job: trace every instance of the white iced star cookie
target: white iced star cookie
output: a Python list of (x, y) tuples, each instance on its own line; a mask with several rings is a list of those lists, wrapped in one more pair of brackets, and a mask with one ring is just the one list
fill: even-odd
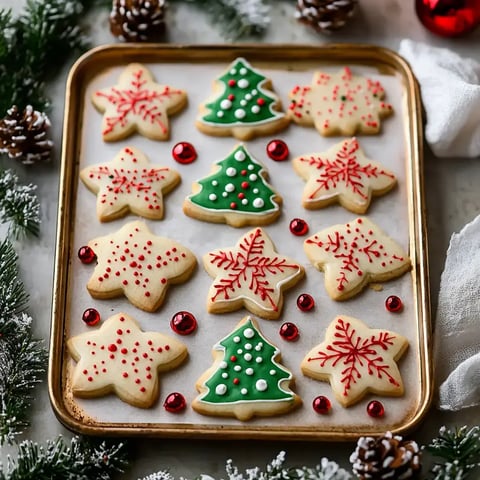
[(342, 141), (333, 146), (325, 152), (305, 154), (294, 159), (293, 166), (296, 172), (307, 181), (303, 192), (302, 201), (304, 207), (308, 209), (317, 209), (338, 202), (345, 208), (353, 212), (361, 214), (366, 212), (370, 204), (372, 196), (379, 196), (385, 194), (395, 186), (396, 180), (394, 174), (380, 164), (369, 159), (365, 155), (356, 138), (350, 138)]
[(107, 319), (99, 329), (81, 334), (69, 339), (67, 345), (70, 354), (76, 362), (71, 378), (73, 394), (79, 397), (89, 398), (103, 396), (113, 392), (123, 401), (137, 407), (149, 409), (157, 399), (159, 390), (159, 372), (170, 370), (181, 364), (188, 354), (186, 346), (177, 340), (158, 332), (143, 332), (133, 318), (124, 313), (119, 313)]
[(112, 161), (88, 166), (80, 171), (80, 177), (87, 188), (97, 195), (97, 215), (100, 221), (105, 222), (119, 218), (125, 215), (130, 211), (135, 214), (149, 219), (162, 219), (164, 214), (163, 195), (169, 192), (177, 186), (180, 181), (180, 175), (174, 170), (168, 167), (151, 164), (146, 156), (138, 149), (134, 147), (124, 147), (115, 157)]
[(141, 134), (153, 140), (168, 140), (170, 135), (168, 116), (177, 113), (187, 105), (187, 95), (185, 91), (166, 85), (162, 85), (155, 82), (151, 73), (146, 67), (138, 63), (132, 63), (127, 66), (121, 74), (117, 84), (111, 87), (93, 92), (92, 104), (103, 114), (102, 127), (103, 141), (116, 141), (128, 136), (136, 131)]
[(333, 300), (344, 300), (358, 294), (368, 283), (386, 281), (400, 276), (411, 268), (411, 261), (400, 245), (384, 233), (381, 229), (368, 219), (362, 216), (346, 224), (334, 225), (311, 236), (304, 241), (304, 250), (311, 263), (318, 269), (325, 272), (325, 286), (328, 293)]
[(97, 259), (97, 264), (93, 273), (87, 284), (87, 288), (92, 297), (101, 299), (112, 298), (125, 295), (130, 302), (138, 308), (151, 312), (156, 311), (163, 302), (169, 284), (177, 284), (186, 281), (196, 267), (196, 258), (191, 251), (172, 239), (157, 236), (151, 233), (146, 224), (140, 221), (134, 221), (125, 225), (115, 233), (91, 240), (87, 245), (95, 252)]
[(290, 258), (278, 254), (271, 240), (263, 229), (257, 227), (243, 235), (234, 247), (219, 249), (208, 253), (202, 258), (206, 270), (214, 279), (209, 291), (207, 299), (207, 308), (210, 313), (222, 313), (237, 310), (244, 307), (251, 312), (263, 318), (270, 319), (276, 319), (280, 316), (283, 305), (283, 290), (291, 287), (299, 281), (304, 275), (304, 267)]
[(396, 362), (408, 348), (408, 340), (403, 336), (391, 331), (380, 329), (371, 329), (361, 321), (352, 317), (342, 315), (335, 318), (327, 329), (324, 341), (315, 347), (306, 355), (301, 364), (302, 373), (317, 380), (329, 381), (336, 398), (345, 408), (357, 402), (369, 392), (379, 395), (394, 396), (401, 396), (404, 392), (403, 382)]

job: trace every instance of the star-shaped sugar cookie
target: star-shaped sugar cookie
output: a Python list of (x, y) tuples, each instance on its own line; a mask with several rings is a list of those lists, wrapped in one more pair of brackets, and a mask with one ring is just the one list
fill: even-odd
[(151, 407), (158, 397), (159, 387), (159, 372), (172, 369), (181, 364), (188, 354), (186, 346), (177, 340), (158, 332), (143, 332), (133, 318), (124, 313), (119, 313), (107, 319), (98, 330), (81, 334), (69, 339), (67, 345), (70, 354), (77, 363), (72, 374), (71, 383), (74, 396), (87, 398), (103, 396), (113, 392), (122, 400), (134, 406), (145, 408)]
[(384, 233), (380, 228), (367, 218), (361, 217), (346, 224), (335, 225), (325, 229), (311, 236), (304, 241), (304, 249), (310, 261), (316, 268), (325, 272), (325, 286), (328, 293), (333, 300), (344, 300), (358, 294), (368, 283), (386, 281), (401, 275), (410, 269), (411, 261), (400, 245)]
[(183, 109), (187, 102), (187, 95), (185, 91), (156, 83), (151, 73), (143, 64), (133, 63), (127, 66), (121, 74), (117, 84), (111, 87), (95, 91), (92, 97), (92, 104), (103, 114), (102, 129), (103, 141), (116, 141), (128, 136), (136, 131), (141, 134), (153, 140), (168, 140), (170, 135), (168, 115), (172, 115)]
[(97, 194), (97, 216), (103, 223), (123, 216), (130, 211), (135, 214), (146, 218), (155, 219), (163, 219), (163, 195), (172, 190), (180, 181), (180, 175), (173, 169), (166, 167), (152, 165), (147, 158), (139, 149), (130, 146), (122, 149), (112, 161), (88, 166), (80, 172), (80, 178), (89, 190)]
[(304, 276), (304, 268), (292, 259), (278, 254), (271, 240), (263, 229), (257, 227), (243, 235), (234, 247), (220, 249), (207, 253), (203, 258), (204, 266), (206, 270), (214, 279), (208, 294), (207, 307), (208, 311), (214, 313), (220, 313), (238, 310), (243, 307), (261, 317), (268, 319), (275, 319), (280, 316), (283, 304), (283, 291), (297, 283)]
[(91, 240), (87, 245), (95, 252), (97, 259), (97, 264), (93, 273), (87, 284), (87, 288), (92, 297), (101, 299), (118, 297), (124, 294), (133, 305), (143, 310), (152, 312), (158, 309), (163, 301), (169, 284), (177, 284), (188, 280), (196, 265), (196, 258), (191, 251), (177, 242), (171, 239), (154, 235), (148, 228), (146, 224), (140, 221), (134, 221), (125, 225), (115, 233)]
[(337, 399), (343, 406), (347, 407), (357, 402), (369, 392), (380, 395), (395, 396), (403, 396), (404, 389), (402, 379), (396, 362), (403, 354), (408, 346), (408, 340), (400, 334), (382, 329), (371, 329), (361, 321), (352, 317), (344, 316), (337, 316), (327, 328), (325, 339), (322, 343), (316, 346), (306, 355), (301, 364), (302, 373), (315, 379), (329, 381)]
[(381, 120), (394, 112), (392, 106), (384, 101), (385, 92), (383, 87), (379, 81), (353, 74), (350, 68), (346, 67), (337, 73), (315, 72), (311, 86), (295, 86), (290, 93), (291, 101), (287, 115), (296, 123), (306, 126), (314, 125), (321, 135), (328, 136), (338, 135), (351, 136), (356, 133), (375, 134), (379, 132), (381, 127)]
[(308, 209), (314, 209), (321, 208), (338, 201), (344, 208), (359, 214), (365, 213), (369, 206), (372, 196), (379, 196), (385, 194), (395, 186), (396, 180), (394, 174), (380, 164), (368, 159), (361, 148), (356, 138), (350, 138), (342, 141), (333, 146), (325, 152), (305, 154), (294, 159), (293, 166), (296, 172), (307, 181), (302, 198), (303, 206)]

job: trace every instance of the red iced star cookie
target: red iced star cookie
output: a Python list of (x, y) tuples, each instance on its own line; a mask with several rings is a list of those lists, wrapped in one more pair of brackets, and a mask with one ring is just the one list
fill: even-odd
[(371, 329), (361, 321), (352, 317), (344, 316), (337, 316), (327, 329), (324, 342), (316, 346), (306, 355), (301, 364), (302, 373), (315, 379), (329, 381), (337, 399), (343, 406), (347, 407), (359, 401), (363, 396), (369, 392), (380, 395), (399, 396), (404, 392), (402, 379), (396, 362), (403, 354), (409, 345), (407, 339), (397, 333), (380, 329)]
[(177, 242), (168, 238), (153, 235), (145, 224), (139, 221), (135, 221), (127, 224), (113, 234), (91, 240), (87, 245), (95, 252), (98, 262), (92, 275), (87, 284), (88, 291), (95, 298), (112, 298), (125, 295), (132, 304), (143, 310), (152, 312), (158, 309), (162, 303), (165, 296), (168, 285), (182, 283), (188, 279), (196, 266), (196, 259), (192, 252)]
[(187, 102), (187, 96), (185, 91), (168, 86), (159, 84), (155, 82), (151, 73), (144, 65), (133, 63), (127, 66), (120, 76), (117, 85), (94, 92), (92, 99), (94, 106), (103, 113), (102, 136), (105, 141), (115, 141), (126, 137), (136, 131), (142, 135), (154, 140), (168, 140), (170, 133), (168, 115), (172, 115), (183, 109)]
[(366, 212), (370, 204), (372, 196), (379, 196), (387, 192), (395, 186), (396, 180), (394, 174), (381, 165), (367, 158), (360, 147), (356, 137), (344, 140), (322, 153), (305, 154), (293, 160), (293, 166), (297, 173), (307, 181), (302, 198), (303, 206), (308, 209), (314, 209), (321, 208), (338, 201), (342, 206), (351, 211), (360, 214)]
[(106, 320), (100, 329), (70, 338), (67, 343), (68, 350), (77, 363), (72, 373), (71, 382), (74, 395), (81, 397), (98, 397), (113, 392), (122, 400), (137, 407), (146, 408), (152, 406), (158, 396), (159, 387), (158, 372), (172, 369), (180, 364), (187, 356), (187, 349), (183, 343), (158, 332), (143, 332), (133, 318), (123, 313), (119, 313)]

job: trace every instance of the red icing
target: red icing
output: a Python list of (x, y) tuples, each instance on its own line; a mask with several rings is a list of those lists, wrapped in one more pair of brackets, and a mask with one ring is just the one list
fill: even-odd
[(87, 264), (89, 264), (93, 262), (96, 258), (96, 256), (93, 250), (88, 246), (83, 246), (79, 248), (78, 253), (78, 257), (82, 263)]
[(367, 407), (367, 411), (368, 415), (374, 418), (380, 418), (384, 416), (385, 412), (383, 404), (379, 401), (375, 400), (373, 400), (368, 403)]
[(186, 408), (186, 402), (185, 398), (182, 394), (177, 392), (173, 392), (167, 396), (165, 400), (163, 405), (166, 411), (173, 413), (178, 413), (182, 411)]
[(189, 312), (185, 311), (182, 311), (175, 313), (171, 320), (170, 325), (173, 331), (178, 334), (183, 335), (188, 335), (194, 332), (197, 327), (197, 322), (195, 316)]
[(283, 161), (287, 159), (289, 155), (289, 150), (287, 145), (284, 141), (279, 139), (271, 140), (267, 145), (266, 150), (267, 154), (272, 160), (277, 161)]
[(197, 153), (194, 147), (191, 143), (187, 142), (179, 142), (173, 147), (172, 151), (172, 155), (175, 160), (179, 163), (184, 164), (189, 164), (193, 162), (197, 157)]
[(304, 220), (299, 218), (295, 218), (293, 219), (292, 219), (289, 226), (291, 233), (297, 236), (302, 236), (308, 233), (309, 229), (308, 223)]
[(298, 327), (294, 324), (290, 322), (285, 322), (280, 328), (280, 329), (279, 333), (282, 338), (287, 341), (296, 341), (299, 336), (299, 332)]
[(94, 326), (99, 323), (101, 318), (99, 313), (96, 309), (90, 308), (85, 310), (82, 316), (82, 320), (89, 326)]
[(314, 411), (318, 413), (323, 415), (328, 414), (331, 409), (331, 403), (329, 399), (327, 397), (323, 396), (318, 396), (313, 400), (312, 405)]

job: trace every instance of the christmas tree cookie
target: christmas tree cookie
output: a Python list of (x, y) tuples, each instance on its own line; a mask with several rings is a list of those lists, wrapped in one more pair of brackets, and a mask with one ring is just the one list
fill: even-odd
[(241, 140), (248, 140), (255, 137), (272, 134), (286, 127), (290, 119), (281, 111), (281, 102), (271, 89), (271, 81), (242, 58), (237, 58), (215, 82), (215, 92), (213, 96), (200, 106), (200, 114), (196, 122), (197, 128), (205, 134), (217, 136), (232, 136)]
[(315, 209), (324, 207), (337, 202), (350, 211), (361, 214), (367, 212), (372, 196), (379, 196), (385, 194), (395, 186), (396, 180), (394, 174), (380, 164), (368, 159), (361, 148), (356, 137), (341, 141), (325, 152), (305, 154), (294, 159), (292, 163), (296, 172), (307, 181), (302, 198), (303, 206), (308, 209)]
[(116, 219), (125, 215), (130, 211), (135, 214), (152, 219), (161, 219), (164, 213), (163, 202), (163, 195), (172, 190), (180, 181), (180, 175), (173, 169), (166, 167), (152, 165), (144, 154), (138, 149), (134, 147), (124, 147), (112, 161), (89, 166), (80, 171), (80, 177), (84, 184), (93, 192), (97, 194), (97, 215), (100, 221), (104, 222)]
[(293, 380), (291, 372), (280, 364), (280, 351), (262, 335), (257, 324), (251, 317), (247, 316), (236, 327), (234, 331), (213, 346), (214, 364), (197, 380), (196, 387), (200, 393), (192, 403), (192, 408), (198, 412), (205, 415), (235, 417), (243, 422), (255, 416), (272, 416), (286, 413), (301, 404), (301, 398), (290, 389)]
[(379, 81), (375, 81), (365, 77), (353, 74), (349, 68), (345, 67), (342, 71), (332, 74), (321, 72), (315, 72), (311, 86), (298, 85), (293, 88), (290, 94), (291, 101), (287, 115), (298, 124), (306, 126), (314, 125), (321, 135), (328, 136), (338, 135), (351, 136), (356, 133), (375, 134), (379, 132), (381, 127), (381, 120), (394, 112), (392, 106), (384, 101), (385, 92)]
[(91, 240), (87, 245), (96, 253), (97, 263), (94, 271), (87, 284), (87, 288), (92, 297), (102, 299), (114, 298), (123, 295), (136, 307), (146, 311), (152, 312), (157, 310), (163, 302), (168, 286), (184, 282), (188, 279), (196, 266), (196, 258), (190, 250), (171, 239), (154, 235), (144, 222), (136, 221), (126, 224), (115, 233)]
[(282, 199), (267, 182), (267, 173), (263, 166), (248, 152), (245, 146), (239, 145), (225, 158), (217, 162), (211, 174), (197, 181), (192, 188), (193, 193), (185, 199), (183, 209), (186, 215), (205, 221), (216, 223), (226, 223), (235, 227), (241, 227), (247, 225), (262, 225), (271, 223), (277, 219), (280, 214), (280, 206)]
[(411, 261), (400, 245), (390, 238), (376, 225), (364, 216), (345, 224), (334, 225), (319, 232), (306, 239), (304, 243), (304, 249), (310, 261), (316, 268), (325, 272), (325, 286), (328, 293), (333, 300), (344, 300), (355, 295), (371, 282), (380, 282), (389, 280), (400, 276), (411, 268)]
[(93, 92), (92, 104), (103, 114), (102, 129), (102, 136), (104, 141), (117, 141), (130, 135), (136, 131), (141, 134), (153, 140), (168, 140), (170, 135), (168, 116), (177, 113), (187, 105), (187, 95), (185, 91), (166, 85), (157, 84), (150, 72), (143, 64), (133, 63), (127, 66), (120, 76), (117, 85)]
[(214, 313), (223, 313), (237, 310), (244, 307), (251, 312), (266, 319), (275, 319), (280, 316), (283, 305), (283, 290), (292, 287), (304, 276), (304, 268), (292, 259), (278, 254), (272, 242), (264, 230), (256, 228), (243, 235), (234, 247), (219, 249), (208, 253), (202, 258), (206, 270), (214, 279), (208, 294), (207, 305), (208, 311)]
[(380, 329), (371, 329), (361, 321), (352, 317), (344, 316), (337, 316), (327, 328), (325, 339), (322, 343), (316, 346), (306, 355), (301, 364), (302, 373), (317, 380), (329, 381), (337, 399), (343, 406), (347, 407), (359, 401), (369, 392), (379, 395), (400, 396), (404, 393), (403, 382), (396, 362), (403, 354), (408, 346), (408, 339), (394, 332)]
[(158, 398), (159, 386), (159, 372), (170, 370), (181, 364), (188, 354), (186, 346), (178, 340), (157, 332), (143, 332), (133, 318), (124, 313), (119, 313), (107, 319), (99, 329), (70, 338), (67, 343), (67, 347), (76, 364), (71, 377), (73, 395), (86, 398), (99, 397), (114, 393), (123, 401), (137, 407), (150, 408)]

